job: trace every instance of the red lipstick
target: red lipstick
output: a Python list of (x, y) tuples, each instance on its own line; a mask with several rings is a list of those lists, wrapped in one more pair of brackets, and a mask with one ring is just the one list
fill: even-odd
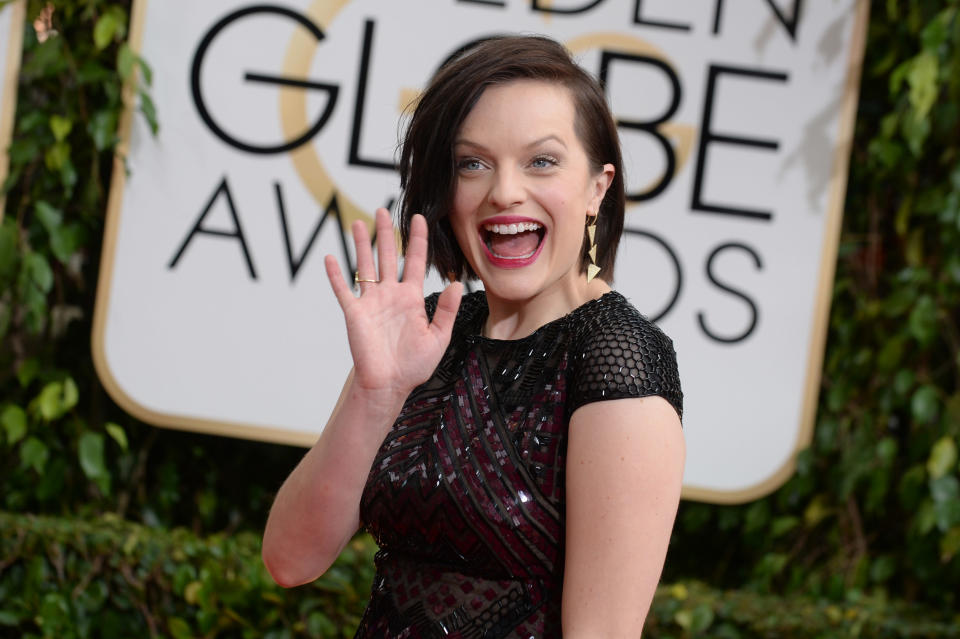
[[(510, 215), (499, 215), (484, 220), (479, 226), (478, 231), (481, 241), (481, 245), (489, 262), (496, 267), (509, 269), (525, 267), (536, 261), (543, 247), (547, 231), (545, 226), (539, 220), (522, 216)], [(543, 231), (543, 235), (540, 239), (536, 249), (531, 255), (524, 257), (502, 257), (494, 254), (487, 244), (485, 234), (489, 232), (484, 227), (488, 225), (495, 225), (520, 224), (522, 223), (534, 223), (540, 226)]]

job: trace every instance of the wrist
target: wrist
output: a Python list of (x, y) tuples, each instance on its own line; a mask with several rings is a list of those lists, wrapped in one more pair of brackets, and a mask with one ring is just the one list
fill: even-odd
[(382, 422), (391, 426), (399, 414), (407, 397), (412, 389), (377, 388), (377, 389), (364, 388), (353, 379), (347, 391), (347, 401), (353, 405), (364, 407), (364, 411), (368, 413), (368, 419), (375, 423)]

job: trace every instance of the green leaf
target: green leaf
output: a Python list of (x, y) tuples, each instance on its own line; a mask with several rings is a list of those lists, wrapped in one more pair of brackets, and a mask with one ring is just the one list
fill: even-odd
[(940, 531), (944, 532), (955, 526), (960, 525), (960, 483), (955, 476), (946, 476), (930, 482), (931, 493), (933, 497), (933, 510), (937, 527)]
[(121, 448), (124, 452), (128, 450), (128, 441), (126, 433), (122, 426), (112, 422), (105, 423), (105, 429), (108, 434)]
[(153, 72), (149, 64), (142, 57), (138, 56), (136, 58), (138, 66), (141, 72), (144, 84), (148, 87), (152, 85)]
[(895, 439), (891, 437), (885, 437), (878, 442), (876, 449), (877, 455), (884, 465), (888, 465), (894, 461), (897, 453), (897, 443)]
[(156, 135), (159, 128), (155, 106), (150, 96), (144, 91), (139, 91), (140, 103), (140, 110), (149, 124), (152, 134)]
[(14, 405), (8, 405), (0, 415), (0, 421), (5, 431), (8, 444), (12, 446), (22, 439), (26, 433), (27, 427), (27, 416), (24, 410), (18, 406)]
[(94, 27), (94, 42), (97, 49), (102, 50), (111, 44), (115, 39), (119, 39), (124, 37), (126, 33), (126, 14), (118, 7), (110, 7), (112, 8), (100, 16)]
[(40, 363), (36, 357), (32, 357), (24, 360), (18, 368), (16, 374), (21, 388), (26, 388), (35, 378), (39, 371)]
[(199, 581), (192, 581), (185, 587), (183, 596), (185, 601), (192, 606), (196, 606), (198, 604), (201, 591), (203, 587), (203, 583)]
[(60, 397), (62, 393), (62, 382), (50, 382), (41, 391), (35, 400), (37, 406), (41, 417), (47, 421), (51, 421), (62, 415)]
[(76, 406), (79, 398), (78, 390), (76, 384), (72, 378), (68, 376), (63, 384), (63, 388), (62, 407), (66, 412)]
[(958, 456), (957, 446), (952, 437), (948, 436), (944, 436), (937, 441), (932, 448), (927, 463), (927, 471), (932, 479), (937, 479), (952, 471), (957, 462)]
[(875, 559), (872, 563), (870, 569), (870, 579), (876, 583), (883, 583), (889, 580), (896, 573), (896, 559), (890, 555), (884, 555)]
[(51, 382), (45, 385), (32, 403), (45, 421), (53, 421), (59, 418), (75, 406), (78, 400), (78, 391), (75, 383), (71, 377), (62, 382)]
[(73, 120), (56, 114), (49, 117), (49, 126), (57, 142), (63, 142), (70, 133), (73, 126)]
[(831, 514), (831, 510), (824, 495), (817, 495), (811, 501), (804, 510), (803, 518), (807, 527), (812, 528), (814, 527)]
[(937, 522), (936, 515), (934, 509), (934, 505), (932, 501), (928, 499), (923, 501), (918, 509), (915, 517), (917, 529), (921, 536), (928, 534), (933, 529)]
[(923, 345), (928, 345), (933, 341), (937, 334), (937, 307), (935, 301), (929, 296), (925, 295), (918, 299), (916, 304), (910, 314), (908, 321), (908, 326), (911, 334)]
[(46, 167), (52, 171), (60, 171), (69, 159), (71, 148), (69, 144), (65, 141), (60, 141), (48, 148), (44, 156), (45, 163)]
[(75, 222), (70, 224), (56, 228), (51, 234), (50, 239), (50, 248), (54, 255), (61, 263), (66, 265), (74, 254), (81, 246), (85, 238), (84, 228)]
[(906, 395), (914, 386), (916, 379), (916, 373), (909, 369), (902, 369), (894, 376), (894, 391), (899, 395)]
[(52, 289), (54, 277), (53, 272), (47, 260), (42, 254), (35, 252), (30, 252), (24, 258), (23, 268), (26, 279), (36, 285), (38, 289), (44, 293), (48, 293)]
[(771, 535), (774, 539), (780, 537), (794, 529), (799, 523), (799, 518), (792, 516), (784, 516), (774, 519), (771, 528)]
[(938, 48), (946, 42), (949, 36), (949, 31), (948, 27), (952, 19), (951, 11), (945, 10), (927, 24), (921, 33), (922, 48), (934, 54)]
[(115, 111), (109, 109), (105, 109), (96, 112), (87, 125), (87, 130), (94, 142), (95, 147), (100, 151), (110, 148), (114, 145), (117, 137), (117, 133), (118, 119)]
[(916, 119), (925, 119), (934, 103), (938, 93), (938, 85), (937, 81), (939, 68), (938, 56), (933, 52), (923, 51), (912, 60), (906, 79), (910, 87), (909, 100), (914, 110)]
[(928, 384), (920, 387), (916, 390), (911, 399), (911, 409), (913, 417), (918, 423), (929, 423), (933, 421), (937, 415), (939, 403), (938, 393), (936, 387)]
[(955, 476), (949, 475), (930, 480), (930, 490), (934, 503), (945, 503), (957, 500), (960, 496), (960, 482)]
[(930, 132), (930, 119), (917, 117), (915, 111), (911, 111), (901, 120), (901, 132), (909, 147), (911, 152), (916, 156), (922, 155), (923, 147), (926, 140)]
[(93, 479), (104, 476), (108, 474), (105, 464), (104, 457), (104, 438), (102, 434), (88, 431), (81, 435), (78, 446), (78, 455), (81, 467), (84, 473), (88, 478)]
[(70, 157), (66, 157), (60, 167), (60, 180), (66, 194), (69, 195), (72, 191), (78, 179), (76, 169)]
[(23, 468), (32, 467), (37, 473), (42, 475), (49, 458), (49, 449), (41, 440), (31, 436), (21, 445), (20, 450), (21, 465)]
[(4, 610), (0, 610), (0, 625), (5, 626), (15, 626), (19, 625), (20, 621), (19, 617), (13, 612)]
[(78, 446), (78, 455), (81, 467), (85, 475), (91, 480), (95, 482), (104, 494), (110, 494), (110, 473), (105, 464), (104, 453), (105, 438), (102, 434), (88, 431), (81, 436)]
[(51, 592), (44, 595), (38, 616), (39, 624), (44, 628), (46, 636), (63, 636), (67, 632), (71, 625), (70, 611), (69, 606), (65, 598), (62, 594), (55, 592)]
[(63, 216), (61, 211), (47, 202), (40, 199), (34, 206), (34, 213), (48, 233), (52, 233), (62, 224)]
[(770, 518), (769, 506), (765, 500), (760, 500), (753, 503), (748, 509), (745, 515), (744, 522), (744, 529), (746, 533), (758, 531), (766, 526)]
[(194, 634), (189, 624), (184, 619), (177, 617), (170, 617), (167, 621), (167, 628), (174, 639), (193, 639)]
[(136, 56), (128, 44), (124, 43), (119, 48), (117, 60), (117, 70), (122, 80), (127, 81), (131, 76), (136, 64)]
[(708, 603), (701, 603), (693, 609), (691, 618), (690, 631), (694, 633), (701, 633), (707, 630), (712, 624), (715, 619), (713, 610)]
[(877, 366), (880, 371), (892, 371), (899, 367), (902, 360), (903, 350), (903, 340), (899, 339), (888, 340), (877, 356)]
[(691, 610), (680, 610), (675, 613), (674, 618), (675, 623), (685, 630), (689, 631), (693, 624), (693, 614)]

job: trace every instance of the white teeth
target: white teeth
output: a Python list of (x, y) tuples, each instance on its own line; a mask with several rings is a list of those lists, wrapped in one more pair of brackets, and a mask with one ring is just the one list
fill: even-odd
[(509, 235), (516, 234), (520, 232), (539, 230), (543, 226), (538, 223), (532, 223), (504, 224), (488, 224), (484, 225), (485, 230), (499, 234), (505, 234)]

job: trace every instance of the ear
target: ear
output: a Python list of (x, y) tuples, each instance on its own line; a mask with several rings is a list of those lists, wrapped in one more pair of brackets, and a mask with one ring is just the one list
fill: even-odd
[(600, 206), (607, 191), (613, 181), (615, 174), (615, 169), (613, 165), (608, 163), (603, 166), (600, 172), (594, 175), (591, 184), (593, 195), (590, 201), (588, 210), (593, 212), (594, 215), (598, 214)]

